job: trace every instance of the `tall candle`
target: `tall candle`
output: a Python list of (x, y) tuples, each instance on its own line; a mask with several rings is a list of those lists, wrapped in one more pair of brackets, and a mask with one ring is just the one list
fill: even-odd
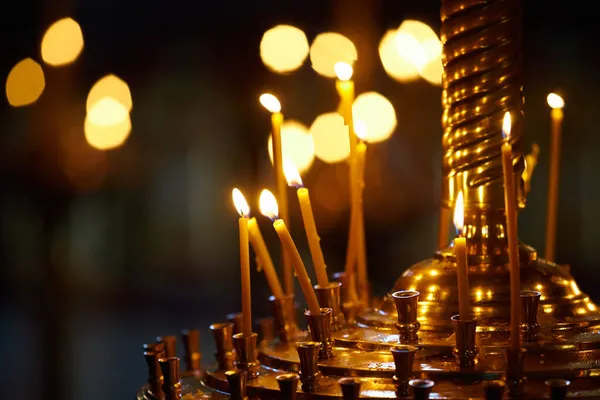
[(252, 333), (251, 298), (250, 273), (249, 243), (248, 230), (248, 217), (250, 210), (248, 205), (242, 193), (235, 187), (232, 192), (233, 203), (240, 214), (239, 225), (239, 239), (240, 257), (241, 279), (242, 307), (242, 331), (244, 336), (250, 336)]
[(284, 293), (278, 277), (273, 264), (272, 259), (269, 253), (257, 222), (256, 218), (252, 217), (248, 222), (249, 237), (250, 241), (259, 263), (261, 265), (271, 292), (276, 299), (280, 299), (284, 297)]
[(366, 158), (367, 145), (364, 141), (366, 134), (366, 127), (357, 120), (356, 131), (357, 136), (361, 139), (357, 145), (356, 150), (356, 155), (358, 182), (358, 192), (359, 190), (357, 212), (357, 219), (356, 223), (357, 227), (357, 256), (356, 254), (358, 291), (362, 304), (369, 304), (369, 294), (367, 266), (366, 247), (365, 229), (364, 222), (364, 197)]
[(284, 162), (284, 173), (289, 186), (297, 187), (297, 193), (308, 243), (316, 274), (318, 283), (322, 287), (328, 286), (329, 282), (326, 270), (326, 266), (320, 243), (320, 238), (318, 234), (310, 200), (308, 188), (303, 187), (303, 183), (298, 170), (290, 160), (286, 159)]
[(455, 203), (454, 222), (458, 235), (454, 240), (454, 253), (457, 269), (458, 294), (459, 306), (459, 316), (461, 320), (471, 320), (471, 310), (469, 297), (468, 268), (468, 264), (466, 244), (466, 239), (463, 234), (464, 230), (464, 210), (463, 195), (461, 190), (458, 195)]
[(320, 315), (320, 309), (318, 301), (305, 267), (300, 255), (286, 226), (284, 221), (278, 218), (278, 208), (276, 199), (271, 192), (267, 190), (263, 190), (260, 196), (260, 205), (261, 213), (274, 221), (273, 225), (285, 250), (291, 257), (292, 265), (299, 282), (307, 303), (309, 309), (312, 315)]
[(555, 261), (555, 248), (557, 224), (558, 196), (559, 183), (560, 153), (562, 130), (564, 100), (558, 95), (552, 93), (547, 96), (547, 101), (551, 109), (551, 138), (550, 161), (550, 166), (548, 187), (547, 208), (546, 233), (545, 244), (545, 258), (550, 261)]
[(505, 209), (506, 219), (510, 274), (510, 303), (511, 307), (510, 322), (510, 327), (511, 331), (510, 342), (511, 348), (515, 350), (520, 347), (520, 314), (521, 310), (520, 305), (520, 272), (518, 248), (517, 213), (516, 207), (515, 180), (512, 159), (512, 147), (509, 141), (511, 129), (511, 120), (510, 113), (506, 112), (504, 118), (502, 131), (504, 139), (501, 149), (505, 195)]
[[(281, 127), (283, 123), (283, 115), (281, 112), (281, 105), (278, 99), (273, 94), (265, 93), (260, 96), (260, 102), (267, 110), (271, 112), (272, 132), (273, 159), (276, 181), (277, 193), (279, 201), (280, 215), (283, 220), (289, 223), (289, 219), (287, 193), (287, 187), (283, 171), (282, 139), (281, 138)], [(282, 251), (283, 271), (285, 288), (288, 294), (293, 294), (294, 288), (293, 283), (292, 268), (290, 263), (289, 256), (285, 251)]]

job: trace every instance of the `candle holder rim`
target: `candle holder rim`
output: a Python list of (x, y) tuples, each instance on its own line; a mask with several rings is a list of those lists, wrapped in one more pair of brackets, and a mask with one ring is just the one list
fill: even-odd
[(570, 386), (571, 382), (570, 380), (561, 378), (552, 378), (554, 379), (549, 379), (544, 382), (544, 384), (550, 387), (561, 388), (565, 388)]
[(176, 360), (179, 361), (180, 359), (180, 358), (175, 356), (172, 356), (168, 357), (162, 357), (157, 360), (161, 363), (163, 363)]
[(231, 322), (217, 322), (219, 323), (214, 323), (209, 326), (209, 328), (211, 331), (215, 331), (220, 330), (226, 327), (230, 327), (233, 328), (234, 326), (235, 325)]
[(394, 345), (391, 349), (392, 354), (393, 353), (413, 353), (421, 349), (418, 348), (418, 347), (410, 345), (404, 344), (397, 344), (399, 345)]
[(413, 379), (409, 381), (409, 385), (412, 387), (421, 388), (430, 388), (434, 386), (435, 382), (431, 380), (425, 379)]
[(296, 343), (296, 348), (320, 348), (321, 344), (321, 342), (313, 341), (302, 341)]
[(238, 369), (230, 369), (224, 372), (225, 376), (234, 376), (247, 374), (247, 372), (246, 370)]
[[(330, 308), (322, 308), (324, 307), (320, 308), (320, 316), (324, 316), (330, 314), (332, 314), (333, 310)], [(304, 314), (306, 315), (304, 316), (313, 316), (311, 312), (311, 310), (305, 310)]]
[(251, 334), (247, 336), (242, 332), (232, 335), (233, 338), (238, 340), (240, 339), (247, 338), (251, 338), (256, 337), (259, 335), (255, 332), (251, 332)]
[(470, 323), (477, 322), (477, 320), (473, 318), (469, 319), (464, 319), (466, 320), (461, 319), (459, 314), (456, 314), (450, 317), (451, 321), (457, 323)]
[(291, 373), (286, 373), (277, 375), (276, 378), (277, 381), (290, 382), (301, 380), (299, 374), (290, 372)]
[(330, 289), (343, 286), (342, 285), (342, 282), (336, 281), (330, 281), (326, 286), (322, 286), (319, 284), (314, 285), (314, 289)]
[(542, 293), (540, 291), (534, 290), (521, 290), (520, 293), (520, 297), (524, 298), (525, 297), (541, 297)]
[(415, 290), (399, 290), (392, 293), (392, 297), (395, 298), (411, 298), (420, 296), (420, 292)]
[(362, 384), (363, 382), (364, 381), (359, 378), (353, 377), (343, 377), (337, 381), (339, 385), (350, 386), (358, 386)]

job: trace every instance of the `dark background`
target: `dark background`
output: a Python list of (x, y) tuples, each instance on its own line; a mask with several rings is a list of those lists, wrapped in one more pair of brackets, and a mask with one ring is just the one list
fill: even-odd
[[(308, 63), (289, 77), (271, 74), (260, 61), (258, 47), (263, 31), (283, 22), (303, 28), (310, 41), (320, 32), (331, 30), (348, 35), (357, 45), (359, 57), (356, 67), (357, 93), (377, 89), (395, 104), (399, 124), (391, 140), (369, 147), (365, 201), (370, 272), (376, 293), (383, 294), (408, 265), (430, 256), (435, 249), (441, 172), (440, 89), (422, 81), (401, 85), (385, 75), (377, 53), (378, 42), (387, 29), (396, 28), (405, 18), (420, 19), (439, 31), (439, 1), (164, 1), (22, 1), (4, 5), (1, 18), (0, 70), (5, 77), (16, 62), (28, 56), (39, 61), (39, 43), (48, 24), (69, 15), (81, 23), (86, 47), (75, 64), (62, 68), (45, 68), (46, 90), (34, 105), (15, 109), (1, 101), (0, 186), (0, 352), (3, 356), (0, 391), (5, 399), (131, 399), (147, 377), (141, 346), (158, 334), (169, 334), (187, 327), (202, 327), (204, 358), (212, 359), (207, 326), (239, 308), (236, 214), (229, 199), (232, 186), (240, 186), (253, 202), (262, 187), (273, 186), (265, 148), (270, 118), (257, 102), (260, 93), (273, 90), (284, 103), (285, 115), (310, 125), (317, 114), (334, 110), (336, 98), (333, 82), (314, 73)], [(600, 222), (598, 95), (597, 21), (592, 13), (570, 5), (527, 1), (524, 8), (525, 45), (526, 143), (538, 142), (541, 152), (527, 209), (520, 216), (520, 238), (542, 251), (549, 144), (549, 111), (544, 97), (556, 89), (566, 98), (561, 174), (558, 262), (569, 263), (581, 288), (595, 297), (600, 279), (597, 247)], [(91, 150), (82, 139), (86, 95), (93, 82), (108, 73), (115, 73), (129, 84), (133, 96), (132, 134), (123, 147), (106, 153)], [(342, 269), (347, 228), (346, 166), (327, 166), (317, 160), (304, 179), (315, 195), (315, 211), (330, 270)], [(253, 272), (254, 316), (266, 315), (267, 290), (263, 277)], [(292, 232), (305, 252), (298, 211), (292, 203)], [(276, 259), (276, 238), (266, 219), (258, 218)]]

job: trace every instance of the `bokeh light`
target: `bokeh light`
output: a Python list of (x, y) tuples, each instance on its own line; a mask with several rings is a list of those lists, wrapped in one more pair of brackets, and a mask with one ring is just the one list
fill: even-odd
[[(282, 149), (282, 155), (283, 159), (289, 159), (301, 173), (307, 171), (314, 161), (314, 150), (313, 139), (305, 125), (300, 122), (293, 120), (286, 120), (282, 125), (281, 131)], [(268, 139), (268, 150), (270, 159), (273, 164), (273, 157), (272, 136), (270, 135)]]
[(91, 108), (87, 114), (87, 118), (92, 124), (102, 126), (108, 126), (117, 125), (129, 117), (128, 110), (119, 102), (113, 98), (108, 96), (102, 98)]
[(564, 107), (565, 103), (562, 97), (554, 93), (550, 93), (547, 97), (547, 102), (550, 107), (554, 109), (556, 108), (561, 109)]
[(388, 30), (383, 37), (379, 45), (379, 53), (382, 64), (387, 74), (394, 79), (400, 82), (406, 83), (415, 80), (419, 78), (419, 72), (414, 64), (405, 58), (401, 57), (397, 47), (396, 40), (397, 30)]
[(125, 119), (117, 123), (109, 125), (97, 124), (91, 121), (88, 114), (86, 118), (84, 126), (86, 139), (89, 145), (100, 150), (107, 150), (116, 148), (122, 145), (129, 136), (131, 129), (131, 121), (128, 113), (125, 114)]
[(390, 137), (396, 128), (397, 122), (396, 114), (392, 103), (384, 96), (376, 92), (366, 92), (357, 96), (353, 104), (353, 118), (356, 123), (364, 124), (364, 140), (371, 143), (382, 141)]
[(46, 30), (41, 43), (41, 53), (43, 61), (47, 64), (53, 66), (60, 66), (69, 64), (75, 61), (80, 54), (84, 46), (84, 41), (81, 28), (77, 22), (71, 18), (64, 18), (55, 22)]
[(296, 70), (303, 64), (307, 57), (309, 52), (309, 46), (307, 38), (304, 32), (298, 28), (288, 25), (278, 25), (265, 32), (260, 43), (260, 55), (263, 62), (268, 68), (277, 73), (288, 73)]
[(395, 41), (399, 57), (414, 65), (420, 76), (431, 84), (439, 86), (441, 84), (443, 69), (441, 60), (442, 46), (440, 39), (433, 29), (423, 22), (415, 20), (405, 20), (398, 29), (396, 34)]
[(314, 40), (310, 48), (310, 58), (312, 67), (317, 73), (326, 77), (336, 78), (335, 68), (335, 64), (339, 62), (344, 62), (350, 65), (354, 64), (358, 57), (356, 48), (352, 41), (339, 33), (327, 32), (318, 35)]
[(125, 107), (130, 112), (132, 108), (132, 98), (130, 90), (126, 82), (113, 74), (109, 74), (98, 80), (89, 91), (86, 103), (86, 109), (88, 113), (98, 101), (104, 98), (109, 97), (115, 100)]
[(11, 70), (8, 75), (6, 83), (6, 94), (9, 104), (14, 107), (23, 106), (34, 103), (41, 95), (45, 87), (45, 80), (43, 71), (40, 65), (31, 58), (27, 58), (17, 63)]
[(313, 139), (315, 156), (326, 163), (336, 163), (344, 160), (350, 155), (350, 149), (348, 129), (339, 113), (335, 112), (330, 112), (318, 116), (311, 126), (309, 131)]

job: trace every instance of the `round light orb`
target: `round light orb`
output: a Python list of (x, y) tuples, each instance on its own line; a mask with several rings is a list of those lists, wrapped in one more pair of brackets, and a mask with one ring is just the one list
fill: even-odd
[(100, 150), (107, 150), (116, 148), (121, 146), (129, 136), (132, 128), (130, 118), (127, 112), (125, 119), (115, 124), (109, 125), (102, 125), (96, 124), (90, 120), (89, 115), (87, 116), (84, 124), (85, 136), (89, 145)]
[[(300, 122), (293, 120), (286, 120), (282, 125), (281, 131), (282, 149), (282, 155), (283, 159), (289, 159), (295, 165), (299, 172), (303, 173), (309, 169), (314, 160), (314, 151), (313, 138), (309, 133), (308, 128)], [(268, 139), (268, 152), (272, 164), (273, 162), (273, 155), (272, 134)]]
[(331, 32), (327, 32), (318, 35), (314, 40), (310, 47), (310, 58), (313, 69), (319, 74), (326, 77), (332, 78), (336, 78), (335, 64), (339, 62), (344, 62), (352, 66), (358, 57), (356, 48), (352, 41), (343, 35)]
[(353, 118), (356, 123), (364, 124), (364, 140), (371, 143), (383, 141), (391, 136), (395, 130), (397, 123), (396, 113), (392, 104), (386, 97), (376, 92), (366, 92), (357, 96), (353, 104)]
[(125, 107), (130, 112), (132, 108), (132, 97), (128, 84), (115, 75), (109, 74), (98, 80), (91, 88), (86, 101), (86, 109), (88, 113), (98, 101), (106, 97), (109, 97), (115, 100)]
[(379, 48), (379, 55), (384, 69), (390, 77), (400, 82), (405, 83), (419, 79), (419, 72), (414, 64), (408, 60), (400, 56), (396, 43), (397, 30), (388, 30), (380, 41)]
[(421, 69), (419, 73), (422, 78), (428, 82), (435, 86), (441, 86), (442, 82), (443, 70), (443, 65), (440, 57), (430, 61)]
[(53, 66), (61, 66), (69, 64), (75, 61), (80, 54), (84, 46), (84, 41), (81, 28), (77, 22), (71, 18), (64, 18), (55, 22), (46, 30), (41, 43), (41, 53), (43, 61), (47, 64)]
[(396, 38), (396, 44), (400, 57), (413, 64), (422, 78), (432, 84), (437, 86), (441, 85), (443, 69), (441, 60), (442, 48), (442, 44), (438, 36), (431, 27), (421, 21), (413, 20), (406, 20), (400, 26), (397, 31)]
[(427, 62), (426, 56), (421, 44), (417, 39), (417, 38), (410, 33), (397, 30), (395, 39), (397, 51), (400, 58), (411, 64), (419, 71)]
[(350, 149), (348, 127), (344, 125), (344, 121), (338, 112), (330, 112), (318, 116), (311, 126), (309, 131), (313, 139), (315, 156), (326, 163), (337, 163), (346, 160), (350, 153)]
[(108, 96), (104, 97), (94, 104), (87, 114), (86, 119), (90, 121), (92, 124), (100, 126), (111, 126), (120, 124), (125, 120), (129, 118), (128, 110), (117, 100)]
[(278, 73), (288, 73), (296, 70), (303, 64), (307, 57), (309, 52), (309, 44), (306, 35), (301, 29), (288, 25), (278, 25), (265, 32), (260, 43), (260, 55), (263, 62), (271, 71)]
[(6, 94), (9, 104), (14, 107), (24, 106), (34, 103), (41, 95), (45, 87), (45, 80), (43, 71), (40, 65), (31, 58), (27, 58), (17, 63), (11, 70), (8, 75), (6, 83)]

